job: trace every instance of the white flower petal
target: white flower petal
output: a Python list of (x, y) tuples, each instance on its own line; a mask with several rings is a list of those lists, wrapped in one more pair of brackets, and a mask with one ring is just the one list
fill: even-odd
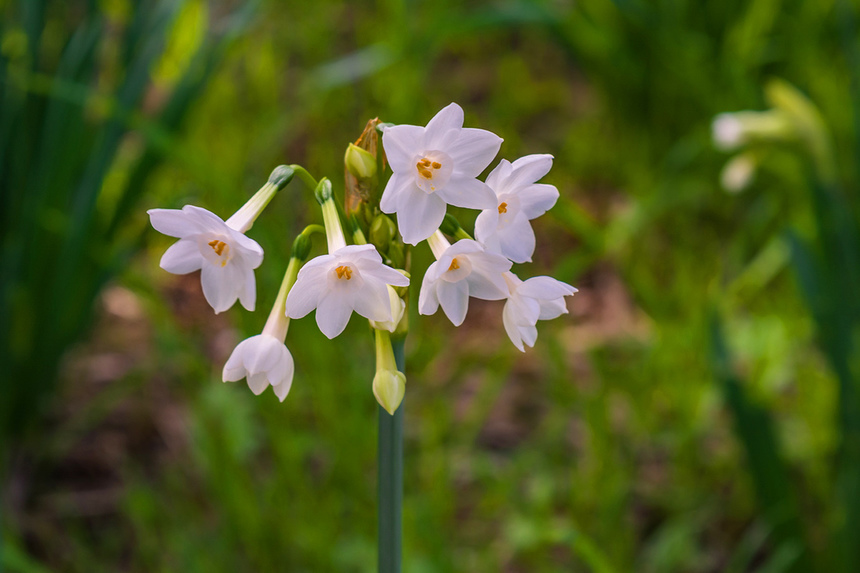
[(325, 336), (332, 339), (342, 333), (346, 326), (349, 320), (353, 310), (348, 301), (337, 292), (328, 292), (320, 301), (316, 311), (316, 321), (318, 326)]
[(541, 300), (550, 300), (574, 294), (578, 289), (551, 277), (545, 276), (531, 277), (523, 282), (518, 288), (519, 295)]
[(273, 391), (282, 403), (290, 391), (294, 376), (294, 364), (291, 355), (289, 358), (289, 364), (287, 372), (280, 383), (273, 386)]
[(288, 294), (285, 306), (285, 314), (291, 318), (296, 319), (302, 318), (316, 308), (325, 292), (328, 273), (335, 263), (335, 258), (330, 255), (322, 255), (313, 259), (300, 269), (295, 283)]
[(454, 173), (473, 178), (478, 176), (490, 164), (497, 154), (503, 141), (500, 137), (486, 130), (471, 128), (465, 128), (460, 131), (459, 136), (445, 151), (455, 160)]
[(507, 227), (498, 231), (498, 235), (501, 254), (508, 258), (512, 261), (518, 263), (530, 262), (535, 249), (536, 239), (532, 228), (528, 220), (522, 213), (518, 213)]
[(385, 282), (372, 279), (366, 280), (360, 293), (356, 293), (352, 301), (352, 305), (355, 311), (360, 315), (372, 321), (384, 322), (393, 320), (391, 312), (391, 302), (388, 294), (388, 290)]
[(496, 232), (499, 221), (499, 214), (497, 208), (483, 209), (476, 219), (475, 224), (475, 238), (489, 250), (495, 250), (488, 247), (488, 241)]
[(421, 192), (415, 183), (414, 177), (410, 175), (400, 174), (394, 172), (388, 181), (382, 195), (380, 202), (380, 209), (384, 212), (390, 214), (397, 212), (402, 198), (416, 192)]
[(424, 137), (425, 129), (419, 126), (407, 125), (397, 125), (385, 129), (382, 138), (383, 147), (389, 163), (394, 172), (411, 172), (413, 168), (413, 159), (417, 151), (424, 146)]
[(377, 264), (373, 265), (364, 261), (357, 261), (356, 265), (360, 271), (363, 277), (367, 278), (367, 280), (373, 280), (381, 282), (387, 285), (398, 286), (404, 287), (409, 285), (409, 279), (404, 275), (398, 271), (381, 263), (381, 261)]
[(520, 325), (518, 328), (521, 338), (526, 346), (533, 347), (536, 341), (538, 334), (537, 329), (535, 325)]
[(467, 281), (461, 281), (454, 283), (443, 281), (436, 282), (436, 294), (444, 312), (455, 326), (460, 326), (464, 320), (468, 309), (469, 289), (469, 285)]
[(227, 234), (226, 229), (229, 229), (221, 218), (215, 214), (203, 208), (192, 205), (187, 205), (182, 208), (182, 212), (186, 215), (188, 221), (192, 222), (198, 226), (203, 232), (208, 231), (223, 234)]
[(451, 103), (436, 114), (428, 123), (425, 129), (424, 138), (424, 147), (428, 150), (445, 150), (440, 144), (447, 138), (450, 131), (462, 129), (464, 119), (464, 113), (461, 107), (455, 103)]
[(563, 298), (559, 298), (554, 300), (544, 301), (540, 301), (540, 309), (539, 320), (551, 320), (569, 312)]
[(418, 300), (419, 313), (423, 315), (432, 315), (438, 310), (439, 304), (436, 289), (436, 271), (438, 267), (438, 263), (434, 262), (428, 268), (423, 278)]
[(233, 382), (238, 381), (246, 377), (247, 373), (243, 359), (245, 340), (240, 343), (232, 352), (223, 369), (222, 374), (222, 380), (225, 382)]
[(437, 191), (436, 195), (449, 204), (460, 207), (475, 209), (483, 209), (498, 208), (496, 194), (484, 183), (468, 176), (454, 174), (445, 186)]
[(511, 262), (504, 257), (494, 253), (486, 252), (469, 256), (472, 267), (472, 272), (466, 280), (470, 283), (470, 295), (484, 300), (498, 300), (507, 298), (509, 290), (503, 274), (511, 269)]
[(517, 296), (511, 296), (505, 304), (511, 308), (511, 318), (512, 322), (520, 326), (524, 326), (535, 325), (539, 319), (540, 311), (540, 305), (538, 301), (527, 297)]
[(540, 184), (533, 184), (517, 192), (520, 202), (522, 212), (529, 220), (534, 219), (542, 215), (555, 205), (559, 197), (558, 189), (554, 185)]
[(253, 271), (243, 273), (244, 280), (238, 295), (241, 305), (247, 310), (253, 312), (255, 308), (256, 296), (256, 291), (255, 276)]
[[(201, 282), (204, 295), (207, 301), (217, 314), (230, 308), (238, 298), (239, 292), (243, 287), (245, 279), (243, 270), (234, 264), (228, 264), (223, 267), (207, 264), (202, 266), (201, 273)], [(246, 272), (254, 273), (250, 269)]]
[(173, 274), (186, 274), (200, 269), (204, 261), (199, 249), (197, 242), (192, 239), (181, 239), (169, 247), (162, 257), (160, 263), (161, 268)]
[(503, 324), (507, 334), (512, 342), (520, 351), (525, 352), (518, 325), (514, 322), (512, 313), (510, 300), (505, 305), (503, 312)]
[(416, 245), (421, 241), (426, 239), (436, 231), (443, 220), (446, 212), (446, 205), (443, 199), (436, 194), (427, 194), (415, 187), (417, 192), (411, 193), (407, 200), (402, 203), (402, 208), (397, 212), (398, 224), (404, 242), (411, 245)]
[(248, 386), (255, 395), (260, 395), (266, 388), (268, 385), (267, 372), (257, 372), (259, 373), (252, 374), (247, 377)]
[(500, 194), (498, 190), (502, 187), (502, 182), (508, 178), (512, 171), (512, 165), (508, 160), (502, 159), (498, 165), (491, 171), (486, 180), (487, 185), (491, 187), (496, 193), (498, 195)]
[(229, 236), (234, 243), (230, 246), (236, 250), (235, 256), (240, 257), (245, 264), (252, 269), (259, 267), (262, 262), (264, 254), (262, 248), (257, 242), (243, 234), (233, 229), (229, 229)]
[(147, 211), (150, 218), (151, 225), (159, 232), (166, 235), (179, 238), (184, 238), (198, 233), (204, 230), (195, 219), (190, 217), (183, 210), (171, 209), (151, 209)]
[(513, 162), (511, 174), (505, 181), (505, 185), (508, 189), (512, 190), (530, 185), (538, 181), (546, 175), (551, 169), (553, 162), (553, 156), (548, 154), (534, 154), (519, 158)]

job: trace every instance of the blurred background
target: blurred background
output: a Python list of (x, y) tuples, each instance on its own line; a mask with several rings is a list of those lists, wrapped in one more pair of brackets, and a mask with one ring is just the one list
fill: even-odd
[[(276, 294), (295, 232), (321, 217), (298, 180), (279, 195), (249, 233), (267, 252), (258, 276), (257, 312), (235, 308), (216, 316), (203, 298), (197, 273), (181, 277), (161, 271), (157, 262), (172, 240), (151, 229), (145, 210), (198, 204), (226, 218), (260, 187), (277, 164), (297, 162), (342, 190), (343, 152), (371, 118), (421, 125), (452, 100), (466, 109), (466, 123), (503, 136), (502, 158), (550, 152), (556, 164), (544, 181), (560, 188), (560, 202), (538, 223), (535, 262), (516, 269), (521, 277), (550, 274), (579, 288), (563, 318), (539, 324), (537, 347), (521, 355), (503, 333), (500, 302), (472, 301), (466, 323), (456, 329), (442, 316), (412, 317), (407, 349), (404, 528), (404, 571), (761, 572), (860, 571), (860, 404), (857, 397), (860, 270), (857, 211), (860, 50), (855, 26), (857, 2), (846, 0), (561, 0), (314, 2), (203, 0), (0, 0), (0, 570), (19, 573), (118, 571), (370, 571), (376, 560), (376, 403), (371, 392), (373, 346), (363, 321), (354, 319), (343, 336), (328, 342), (310, 318), (293, 322), (286, 342), (296, 360), (296, 378), (286, 402), (220, 381), (221, 369), (237, 341), (260, 331)], [(832, 139), (834, 174), (821, 178), (799, 145), (775, 143), (760, 148), (753, 179), (742, 193), (728, 193), (720, 182), (729, 155), (711, 144), (711, 120), (719, 112), (769, 108), (765, 90), (770, 78), (786, 79), (818, 107)], [(424, 244), (413, 252), (413, 269), (425, 269), (432, 255)], [(457, 214), (469, 229), (476, 212)]]

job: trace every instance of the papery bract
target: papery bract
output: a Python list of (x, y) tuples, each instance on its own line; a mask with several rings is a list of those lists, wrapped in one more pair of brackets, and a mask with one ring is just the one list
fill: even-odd
[(473, 240), (464, 239), (442, 250), (434, 247), (434, 253), (439, 249), (438, 260), (430, 265), (424, 276), (419, 297), (419, 313), (426, 315), (434, 314), (441, 305), (444, 312), (456, 327), (463, 323), (468, 309), (468, 300), (470, 296), (486, 300), (498, 300), (506, 298), (508, 290), (502, 274), (511, 269), (511, 262), (501, 255), (487, 252), (481, 244)]
[(509, 271), (504, 276), (509, 291), (503, 312), (503, 324), (510, 339), (519, 350), (524, 351), (524, 344), (533, 347), (537, 337), (536, 321), (555, 318), (568, 312), (563, 296), (573, 295), (578, 289), (547, 276), (534, 277), (523, 281)]
[(176, 274), (185, 274), (201, 269), (201, 280), (204, 296), (216, 313), (229, 309), (238, 298), (246, 310), (254, 310), (256, 298), (254, 270), (263, 262), (263, 251), (259, 244), (225, 223), (219, 216), (199, 207), (188, 205), (179, 210), (173, 209), (152, 209), (147, 212), (150, 216), (152, 226), (161, 233), (181, 239), (166, 250), (159, 264), (164, 270)]
[(383, 264), (381, 257), (373, 245), (350, 245), (337, 249), (332, 253), (314, 258), (300, 270), (295, 284), (287, 297), (286, 314), (291, 318), (301, 318), (316, 308), (316, 321), (321, 331), (329, 338), (334, 338), (344, 330), (353, 311), (370, 320), (381, 322), (392, 322), (392, 308), (387, 285), (407, 286), (410, 280), (399, 272)]
[(511, 163), (503, 159), (487, 178), (487, 184), (494, 192), (498, 201), (494, 207), (483, 210), (478, 216), (475, 226), (475, 236), (488, 250), (500, 253), (517, 263), (530, 262), (535, 248), (535, 236), (529, 221), (542, 215), (554, 205), (560, 194), (555, 186), (535, 183), (547, 174), (552, 166), (552, 155), (527, 155)]
[(503, 139), (485, 130), (463, 127), (464, 111), (453, 102), (435, 115), (426, 126), (400, 125), (387, 128), (383, 134), (383, 146), (393, 173), (386, 186), (379, 206), (384, 213), (397, 213), (399, 226), (404, 242), (414, 245), (433, 234), (444, 218), (447, 204), (466, 208), (487, 209), (496, 205), (495, 196), (486, 184), (477, 180), (477, 176), (487, 167), (499, 150)]

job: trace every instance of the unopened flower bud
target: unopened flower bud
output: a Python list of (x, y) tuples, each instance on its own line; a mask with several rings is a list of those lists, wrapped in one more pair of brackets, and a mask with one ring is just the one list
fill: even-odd
[(312, 242), (310, 236), (304, 233), (300, 233), (296, 238), (293, 243), (291, 256), (301, 261), (307, 260), (312, 246)]
[(389, 414), (393, 415), (402, 402), (405, 392), (405, 388), (406, 378), (404, 374), (398, 371), (384, 370), (378, 370), (373, 381), (373, 392), (378, 402)]
[(267, 182), (276, 186), (278, 191), (279, 190), (283, 189), (292, 179), (295, 173), (293, 169), (286, 165), (280, 165), (273, 170)]
[(439, 228), (443, 233), (449, 236), (455, 236), (459, 230), (463, 229), (455, 217), (451, 215), (446, 213), (446, 214)]
[(390, 266), (400, 269), (405, 268), (405, 247), (400, 241), (392, 241), (389, 245), (386, 255), (391, 264)]
[(345, 153), (344, 161), (348, 171), (359, 180), (366, 180), (371, 179), (377, 174), (377, 161), (375, 156), (368, 151), (354, 144), (350, 143)]
[(389, 217), (383, 214), (378, 214), (374, 219), (371, 224), (369, 232), (369, 240), (380, 252), (384, 253), (388, 251), (388, 247), (395, 235), (396, 231), (396, 227)]
[(321, 206), (327, 201), (332, 198), (332, 186), (331, 181), (326, 178), (322, 178), (324, 179), (320, 180), (314, 192), (316, 199)]

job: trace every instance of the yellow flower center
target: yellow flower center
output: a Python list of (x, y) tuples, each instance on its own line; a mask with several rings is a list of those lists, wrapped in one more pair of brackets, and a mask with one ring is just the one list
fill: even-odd
[(502, 202), (498, 207), (498, 212), (499, 214), (503, 214), (507, 212), (507, 204), (506, 202)]
[(418, 171), (419, 175), (429, 180), (433, 178), (435, 171), (440, 169), (443, 166), (437, 161), (432, 161), (425, 157), (416, 163), (416, 167)]
[(460, 267), (458, 262), (456, 258), (453, 258), (448, 270), (450, 271), (454, 270), (458, 270)]
[(343, 265), (339, 266), (335, 269), (338, 279), (343, 279), (350, 280), (352, 275), (352, 269), (348, 266)]
[(230, 249), (228, 245), (223, 241), (216, 239), (211, 240), (208, 244), (213, 250), (220, 259), (220, 263), (222, 267), (226, 265), (229, 259), (228, 255)]

